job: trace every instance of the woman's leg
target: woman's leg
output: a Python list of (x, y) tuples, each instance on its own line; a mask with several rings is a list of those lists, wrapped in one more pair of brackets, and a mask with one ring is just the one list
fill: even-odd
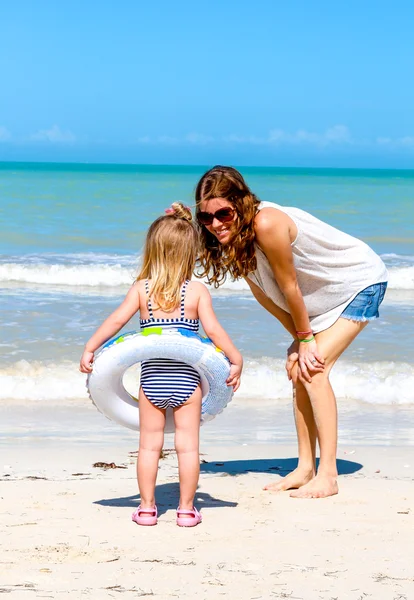
[(312, 480), (301, 487), (296, 491), (292, 492), (291, 496), (301, 498), (319, 498), (333, 495), (338, 492), (336, 459), (337, 447), (337, 412), (336, 399), (329, 380), (330, 371), (343, 352), (366, 326), (368, 322), (358, 322), (340, 318), (330, 328), (316, 335), (319, 352), (325, 357), (325, 369), (323, 373), (318, 373), (312, 377), (312, 382), (303, 382), (311, 402), (317, 430), (320, 453), (320, 460), (317, 474)]
[(148, 399), (140, 387), (139, 396), (139, 408), (140, 432), (139, 449), (137, 463), (137, 476), (142, 508), (152, 508), (155, 504), (155, 489), (159, 460), (164, 441), (165, 411), (154, 406)]
[(175, 447), (178, 458), (180, 489), (180, 493), (179, 508), (186, 510), (192, 510), (194, 503), (194, 498), (198, 484), (200, 464), (199, 455), (199, 436), (202, 393), (199, 385), (187, 402), (174, 410), (175, 434)]
[[(337, 413), (336, 400), (329, 379), (330, 372), (336, 361), (367, 324), (367, 322), (357, 322), (339, 318), (331, 327), (315, 336), (320, 354), (325, 358), (325, 368), (323, 372), (312, 375), (312, 382), (301, 381), (296, 383), (296, 392), (295, 415), (297, 429), (299, 450), (299, 464), (297, 469), (278, 484), (266, 488), (282, 490), (292, 487), (299, 487), (297, 491), (291, 493), (292, 497), (301, 497), (305, 498), (322, 497), (333, 495), (338, 492), (336, 460), (337, 440)], [(320, 451), (320, 460), (317, 474), (309, 480), (309, 456), (312, 451), (315, 427), (317, 434)], [(305, 467), (299, 472), (299, 465)], [(300, 482), (300, 475), (304, 476)]]
[(298, 442), (298, 454), (299, 458), (297, 468), (280, 481), (268, 484), (263, 489), (273, 491), (283, 491), (300, 487), (311, 480), (315, 475), (315, 459), (317, 432), (311, 403), (307, 391), (301, 382), (297, 378), (297, 362), (292, 370), (294, 415)]

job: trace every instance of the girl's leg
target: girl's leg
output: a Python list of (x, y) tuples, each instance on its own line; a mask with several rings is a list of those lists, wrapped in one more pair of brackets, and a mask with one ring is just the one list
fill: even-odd
[[(267, 489), (288, 489), (292, 487), (300, 488), (291, 494), (294, 497), (312, 498), (317, 497), (326, 497), (338, 493), (336, 460), (337, 440), (337, 413), (336, 400), (329, 379), (330, 372), (336, 361), (367, 324), (367, 322), (356, 322), (341, 318), (328, 329), (316, 335), (319, 352), (325, 357), (325, 368), (324, 372), (312, 375), (312, 382), (297, 382), (295, 412), (299, 449), (299, 465), (305, 466), (304, 470), (299, 471), (299, 467), (277, 486), (267, 487)], [(309, 480), (309, 456), (312, 451), (315, 427), (317, 434), (320, 450), (320, 461), (317, 475)], [(284, 485), (284, 480), (290, 486)], [(301, 482), (300, 475), (304, 476)]]
[(140, 432), (139, 449), (137, 463), (137, 476), (142, 508), (152, 508), (155, 504), (155, 489), (159, 460), (164, 440), (165, 412), (152, 404), (145, 395), (141, 387), (139, 393), (139, 408)]
[(175, 434), (175, 447), (178, 458), (180, 489), (180, 494), (179, 507), (185, 510), (189, 510), (193, 509), (194, 503), (194, 498), (198, 484), (200, 467), (199, 452), (199, 436), (202, 393), (199, 385), (195, 391), (186, 403), (174, 410)]

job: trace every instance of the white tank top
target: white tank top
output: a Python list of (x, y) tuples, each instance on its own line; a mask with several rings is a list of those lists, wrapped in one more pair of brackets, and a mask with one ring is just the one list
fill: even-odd
[[(293, 258), (298, 282), (308, 313), (313, 332), (323, 331), (332, 325), (355, 296), (368, 286), (387, 281), (388, 277), (386, 267), (378, 255), (365, 243), (319, 220), (303, 210), (292, 207), (285, 207), (269, 202), (261, 202), (259, 210), (266, 207), (276, 208), (288, 215), (295, 223), (298, 231), (297, 236), (292, 245)], [(258, 245), (256, 246), (257, 269), (248, 276), (275, 304), (287, 312), (289, 311), (286, 301), (276, 281), (267, 258)]]

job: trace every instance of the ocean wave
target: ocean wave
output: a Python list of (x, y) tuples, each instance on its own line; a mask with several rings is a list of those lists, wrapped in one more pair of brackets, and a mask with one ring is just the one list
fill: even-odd
[[(354, 362), (340, 361), (332, 371), (331, 379), (337, 398), (346, 398), (375, 405), (414, 405), (414, 366), (406, 363), (384, 362)], [(31, 401), (55, 401), (88, 400), (85, 384), (87, 377), (78, 371), (78, 363), (67, 361), (59, 363), (21, 360), (9, 365), (0, 365), (0, 400)], [(236, 398), (241, 401), (246, 398), (261, 400), (285, 400), (291, 397), (291, 385), (287, 380), (282, 360), (264, 357), (259, 360), (246, 359), (241, 388), (236, 394)], [(127, 372), (125, 383), (128, 390), (135, 394), (139, 383), (138, 366)]]
[[(33, 263), (29, 262), (0, 262), (0, 284), (38, 285), (51, 287), (55, 286), (71, 288), (83, 288), (106, 287), (113, 288), (121, 286), (125, 287), (131, 285), (137, 273), (136, 263), (129, 259), (124, 259), (123, 263), (112, 260), (105, 263), (95, 262), (89, 264), (81, 263), (64, 263), (56, 262), (51, 264), (46, 262)], [(389, 267), (389, 290), (414, 290), (414, 266)], [(227, 280), (220, 289), (221, 293), (244, 293), (248, 290), (248, 286), (243, 280), (233, 281)]]
[[(56, 287), (63, 289), (74, 288), (88, 290), (93, 293), (93, 288), (107, 288), (108, 290), (120, 287), (124, 288), (132, 284), (138, 272), (141, 256), (97, 253), (85, 253), (57, 254), (31, 254), (19, 256), (0, 256), (0, 285)], [(414, 257), (389, 253), (382, 256), (388, 266), (389, 274), (389, 290), (397, 290), (414, 291)], [(244, 294), (249, 288), (243, 280), (234, 281), (228, 280), (214, 293), (223, 293)]]
[[(414, 365), (398, 362), (356, 362), (340, 361), (333, 369), (330, 378), (333, 387), (338, 398), (347, 398), (376, 405), (414, 405)], [(243, 383), (240, 389), (239, 397), (251, 397), (267, 399), (280, 399), (290, 397), (291, 384), (287, 380), (284, 368), (284, 361), (267, 357), (257, 360), (245, 359), (245, 368), (243, 374)]]
[[(75, 288), (106, 288), (126, 287), (132, 284), (138, 272), (138, 268), (132, 264), (126, 267), (121, 264), (101, 264), (97, 263), (85, 264), (67, 264), (53, 263), (23, 264), (19, 262), (0, 262), (0, 285), (7, 286), (13, 285), (34, 286), (38, 288), (42, 286), (65, 288), (71, 291)], [(243, 280), (225, 282), (216, 293), (244, 293), (250, 289)]]
[(131, 267), (125, 267), (119, 264), (34, 264), (2, 263), (0, 266), (0, 282), (8, 283), (11, 282), (25, 284), (31, 284), (53, 286), (84, 287), (94, 287), (107, 286), (111, 287), (132, 285), (136, 271)]
[(136, 267), (140, 259), (140, 255), (117, 254), (115, 253), (111, 254), (99, 252), (71, 253), (57, 253), (49, 252), (47, 253), (31, 253), (17, 256), (15, 255), (0, 255), (0, 263), (14, 263), (22, 265), (54, 264), (65, 265), (82, 265), (105, 264), (117, 264), (134, 268)]
[(389, 280), (388, 285), (389, 289), (394, 290), (414, 290), (414, 266), (409, 266), (407, 267), (393, 267), (388, 269), (389, 275)]
[(414, 256), (410, 255), (401, 255), (394, 253), (386, 253), (381, 255), (382, 260), (388, 265), (391, 266), (411, 266), (414, 262)]

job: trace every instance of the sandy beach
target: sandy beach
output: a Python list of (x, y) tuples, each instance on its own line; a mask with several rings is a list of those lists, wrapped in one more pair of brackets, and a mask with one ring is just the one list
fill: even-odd
[[(142, 598), (152, 600), (414, 600), (414, 85), (407, 76), (413, 69), (414, 2), (136, 2), (61, 2), (24, 0), (1, 2), (0, 200), (0, 600), (125, 600)], [(241, 385), (224, 411), (201, 428), (200, 478), (195, 503), (203, 522), (193, 529), (176, 526), (179, 483), (173, 435), (166, 436), (160, 461), (156, 493), (159, 519), (155, 527), (138, 526), (130, 517), (140, 502), (136, 477), (138, 434), (104, 418), (92, 403), (78, 362), (93, 333), (119, 307), (141, 273), (153, 280), (166, 271), (177, 284), (191, 277), (190, 264), (180, 276), (175, 267), (191, 253), (148, 236), (149, 227), (178, 201), (189, 207), (202, 239), (193, 277), (209, 286), (215, 315), (244, 358)], [(310, 330), (323, 333), (317, 341), (338, 403), (338, 495), (323, 499), (299, 499), (262, 489), (296, 469), (298, 452), (286, 358), (293, 336), (311, 343)], [(191, 298), (191, 283), (178, 324), (206, 332), (234, 363), (233, 353), (215, 325), (207, 300)], [(334, 420), (330, 390), (324, 398), (315, 387), (309, 393), (328, 462), (333, 465)], [(144, 294), (124, 305), (98, 343), (142, 329)], [(276, 312), (243, 278), (255, 280), (266, 297), (291, 314), (290, 333), (275, 316)], [(125, 372), (121, 382), (135, 399), (139, 393), (139, 364)], [(116, 402), (121, 381), (111, 370), (111, 380), (101, 386), (106, 402)], [(369, 326), (345, 324), (341, 312), (361, 304), (348, 318), (370, 320)], [(389, 286), (376, 316), (374, 283)], [(151, 284), (150, 296), (157, 319), (158, 289)], [(171, 358), (185, 362), (187, 353), (177, 345)], [(347, 347), (331, 371), (330, 356)], [(177, 392), (185, 391), (189, 377), (181, 374)], [(193, 355), (191, 365), (211, 362)], [(312, 439), (313, 423), (302, 409)], [(318, 359), (313, 343), (306, 348)]]
[[(178, 528), (174, 521), (178, 495), (176, 458), (170, 437), (166, 438), (164, 458), (160, 462), (157, 497), (160, 518), (156, 527), (140, 527), (131, 522), (131, 512), (139, 501), (135, 478), (136, 434), (112, 425), (89, 406), (49, 408), (49, 419), (41, 422), (46, 406), (22, 407), (2, 406), (3, 437), (0, 449), (1, 510), (0, 591), (14, 598), (166, 598), (195, 597), (208, 600), (217, 598), (260, 599), (284, 598), (309, 600), (360, 599), (408, 600), (414, 597), (414, 570), (412, 558), (414, 547), (414, 446), (341, 444), (338, 453), (340, 495), (324, 500), (294, 500), (288, 494), (261, 491), (264, 484), (290, 471), (297, 461), (295, 444), (240, 443), (237, 438), (212, 444), (213, 424), (209, 435), (203, 434), (201, 474), (197, 500), (204, 522), (194, 529)], [(103, 463), (114, 463), (118, 468), (104, 468)], [(26, 421), (20, 416), (26, 411)]]

